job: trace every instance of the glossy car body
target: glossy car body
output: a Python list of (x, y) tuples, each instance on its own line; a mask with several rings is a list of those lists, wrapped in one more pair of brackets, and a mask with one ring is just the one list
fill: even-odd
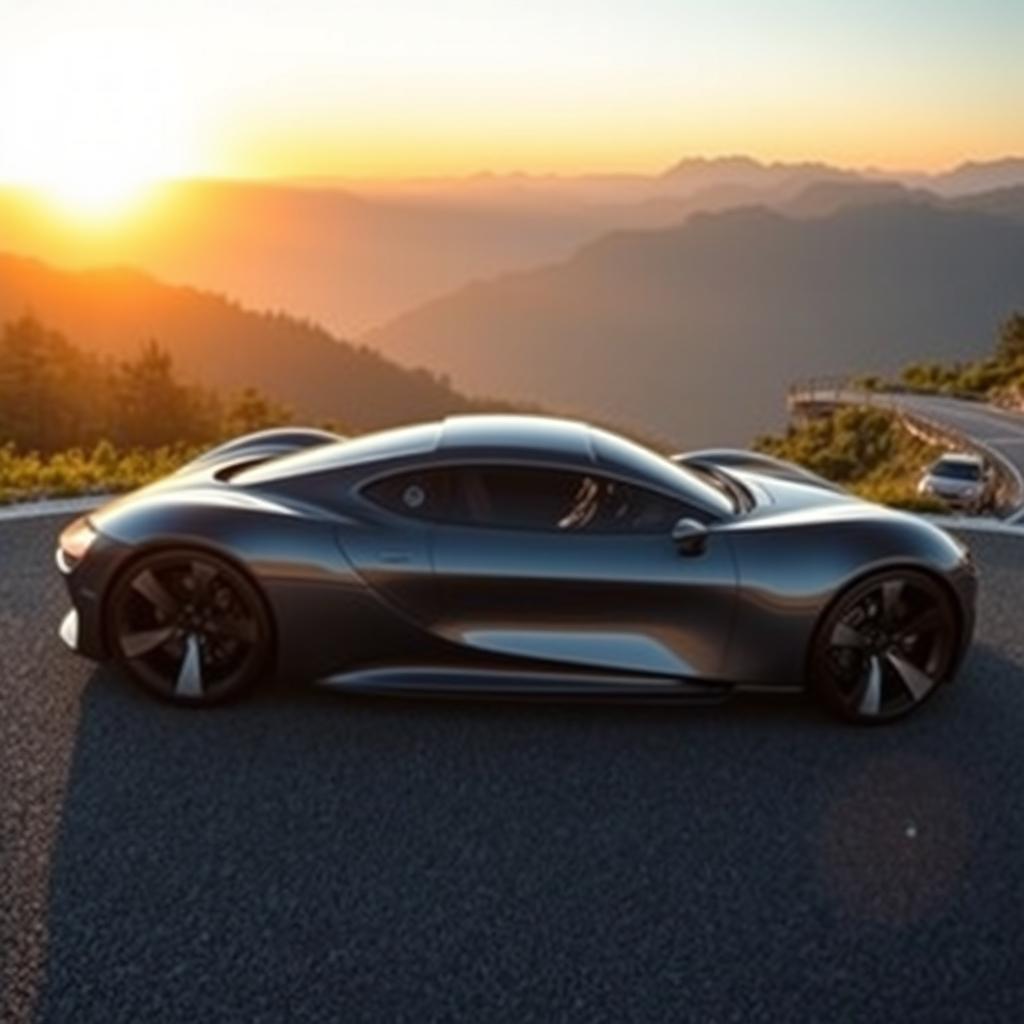
[[(173, 476), (111, 503), (68, 530), (90, 530), (89, 549), (77, 562), (66, 539), (57, 555), (74, 605), (62, 635), (80, 653), (99, 660), (112, 654), (106, 602), (114, 583), (142, 553), (178, 549), (206, 551), (238, 567), (257, 587), (270, 613), (276, 673), (353, 690), (552, 695), (580, 694), (695, 699), (719, 698), (736, 687), (794, 689), (804, 686), (814, 631), (839, 594), (871, 574), (896, 568), (916, 569), (939, 582), (956, 610), (958, 659), (969, 641), (974, 623), (975, 575), (964, 546), (919, 518), (862, 502), (795, 467), (748, 452), (708, 452), (665, 459), (617, 436), (576, 422), (538, 417), (464, 416), (346, 441), (304, 430), (254, 435), (213, 451)], [(574, 488), (565, 521), (550, 519), (549, 495), (570, 483)]]

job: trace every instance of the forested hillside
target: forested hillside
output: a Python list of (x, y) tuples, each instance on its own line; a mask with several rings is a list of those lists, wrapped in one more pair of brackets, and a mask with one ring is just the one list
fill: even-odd
[(252, 387), (293, 408), (298, 418), (335, 418), (360, 431), (474, 409), (474, 403), (454, 390), (445, 379), (425, 370), (401, 367), (368, 348), (343, 342), (316, 325), (281, 312), (255, 312), (212, 293), (166, 285), (136, 270), (118, 269), (76, 272), (60, 271), (34, 260), (0, 254), (0, 323), (31, 314), (71, 340), (87, 354), (121, 360), (134, 358), (145, 341), (153, 340), (171, 356), (181, 382), (228, 393)]

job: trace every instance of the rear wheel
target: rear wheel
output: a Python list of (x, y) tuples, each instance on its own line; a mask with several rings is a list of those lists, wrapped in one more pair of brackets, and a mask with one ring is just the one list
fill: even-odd
[(245, 575), (224, 560), (201, 551), (167, 551), (146, 556), (134, 563), (115, 585), (108, 605), (111, 645), (115, 658), (135, 681), (158, 696), (177, 703), (193, 705), (212, 704), (240, 694), (258, 679), (267, 666), (271, 644), (270, 620), (259, 593)]
[(959, 623), (952, 600), (940, 583), (925, 574), (909, 570), (900, 570), (873, 576), (844, 593), (827, 613), (818, 629), (811, 657), (811, 683), (818, 694), (832, 710), (848, 720), (866, 723), (889, 721), (903, 716), (922, 704), (951, 674), (959, 646)]

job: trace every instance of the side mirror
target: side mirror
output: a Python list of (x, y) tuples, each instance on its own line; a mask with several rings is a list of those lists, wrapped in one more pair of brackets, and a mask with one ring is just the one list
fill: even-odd
[(672, 528), (671, 537), (681, 554), (686, 555), (698, 555), (705, 549), (709, 532), (707, 526), (694, 518), (685, 517), (678, 520)]

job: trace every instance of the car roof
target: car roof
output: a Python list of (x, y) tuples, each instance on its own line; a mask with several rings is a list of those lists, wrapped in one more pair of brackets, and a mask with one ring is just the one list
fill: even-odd
[(935, 463), (956, 463), (968, 465), (983, 465), (984, 459), (980, 456), (972, 453), (954, 452), (944, 454), (937, 459)]
[(436, 450), (446, 455), (469, 456), (478, 452), (493, 455), (540, 457), (552, 457), (573, 462), (593, 463), (595, 459), (590, 428), (585, 424), (572, 420), (536, 415), (500, 415), (483, 414), (450, 416), (442, 422)]
[(244, 485), (375, 463), (438, 455), (448, 458), (496, 457), (592, 464), (595, 460), (590, 428), (581, 422), (544, 416), (479, 414), (451, 416), (442, 421), (392, 428), (288, 455), (243, 471), (234, 480)]

